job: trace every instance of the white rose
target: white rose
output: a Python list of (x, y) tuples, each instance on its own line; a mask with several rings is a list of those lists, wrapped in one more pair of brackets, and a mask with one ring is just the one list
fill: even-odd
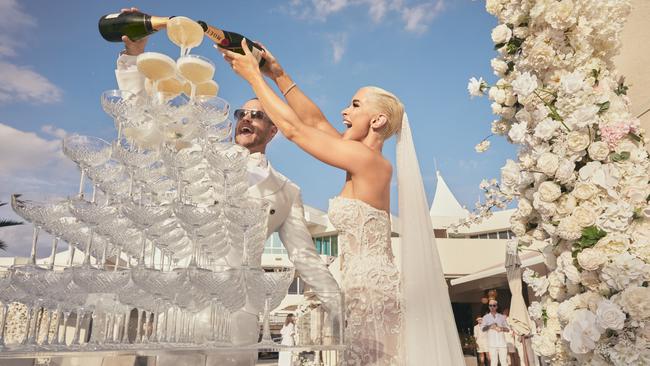
[(497, 115), (501, 115), (504, 108), (501, 104), (494, 102), (491, 105), (491, 109), (493, 114)]
[(615, 204), (610, 204), (605, 206), (605, 210), (598, 218), (597, 223), (599, 227), (608, 232), (626, 232), (627, 229), (634, 215), (634, 207), (624, 201), (620, 201)]
[(625, 252), (628, 250), (630, 242), (629, 238), (625, 235), (614, 233), (610, 233), (602, 238), (594, 245), (594, 249), (597, 249), (606, 256), (612, 257)]
[(557, 233), (562, 239), (569, 240), (577, 240), (582, 236), (581, 227), (575, 219), (575, 218), (569, 216), (560, 220), (558, 227)]
[(612, 261), (606, 264), (603, 268), (601, 274), (601, 278), (609, 287), (619, 291), (621, 291), (630, 286), (639, 286), (646, 280), (650, 274), (650, 265), (626, 252), (625, 252), (614, 257)]
[(505, 104), (506, 94), (504, 90), (498, 87), (491, 87), (488, 91), (488, 98), (493, 101), (500, 104)]
[(558, 308), (558, 318), (563, 322), (567, 322), (571, 320), (574, 313), (576, 309), (576, 305), (575, 301), (571, 298), (561, 303)]
[(478, 96), (482, 96), (485, 88), (487, 88), (487, 85), (485, 81), (481, 78), (477, 79), (473, 76), (469, 81), (467, 88), (469, 93), (471, 97)]
[(561, 77), (561, 85), (564, 92), (569, 95), (574, 94), (583, 89), (585, 85), (584, 81), (584, 77), (581, 72), (577, 70), (571, 73), (566, 74)]
[(573, 131), (567, 135), (567, 146), (570, 150), (575, 152), (579, 152), (587, 148), (590, 142), (589, 135), (584, 133)]
[(494, 43), (497, 44), (507, 43), (510, 39), (512, 36), (512, 31), (508, 26), (504, 24), (500, 24), (492, 30), (491, 36)]
[[(514, 117), (515, 113), (515, 109), (512, 107), (502, 106), (499, 113), (497, 114), (499, 115), (505, 119), (511, 119)], [(506, 100), (506, 103), (508, 103), (508, 100)]]
[(597, 193), (597, 188), (593, 184), (584, 182), (577, 182), (572, 192), (573, 196), (574, 196), (578, 199), (582, 200), (586, 200), (590, 199), (593, 195)]
[(493, 58), (491, 61), (491, 65), (494, 71), (494, 74), (499, 77), (502, 77), (508, 72), (509, 68), (507, 63), (501, 59), (497, 58)]
[(528, 308), (529, 315), (534, 319), (537, 320), (541, 319), (543, 315), (543, 309), (541, 304), (537, 301), (533, 301)]
[(574, 312), (574, 318), (567, 324), (562, 333), (562, 338), (569, 342), (571, 351), (578, 354), (585, 354), (593, 350), (596, 346), (596, 342), (599, 340), (603, 330), (596, 325), (596, 317), (591, 311), (584, 309), (579, 309)]
[(533, 118), (529, 112), (525, 109), (521, 109), (515, 114), (515, 118), (518, 122), (522, 122), (527, 124), (531, 122)]
[(598, 308), (596, 312), (596, 319), (598, 326), (604, 329), (620, 330), (623, 329), (626, 316), (620, 308), (619, 306), (614, 303), (610, 300), (603, 300), (598, 304)]
[(557, 202), (557, 207), (556, 212), (561, 216), (566, 216), (571, 214), (577, 205), (577, 203), (574, 197), (570, 195), (562, 195)]
[(588, 271), (595, 271), (603, 264), (607, 261), (607, 256), (599, 250), (592, 248), (584, 248), (577, 256), (578, 264), (584, 269)]
[(535, 91), (538, 87), (538, 80), (536, 76), (527, 72), (519, 75), (517, 77), (512, 83), (513, 92), (519, 96), (519, 100), (522, 101), (522, 98), (526, 98)]
[(532, 212), (532, 206), (529, 200), (525, 199), (526, 198), (521, 198), (518, 203), (518, 208), (517, 213), (516, 213), (518, 217), (525, 217), (529, 216)]
[(520, 182), (521, 177), (519, 165), (515, 161), (508, 159), (505, 164), (501, 169), (501, 181), (504, 186), (511, 187), (516, 187)]
[(554, 355), (556, 351), (556, 346), (555, 342), (556, 340), (556, 336), (554, 332), (548, 331), (547, 332), (545, 328), (542, 333), (534, 335), (532, 339), (532, 346), (536, 354), (541, 355), (545, 357), (550, 357)]
[(497, 16), (501, 10), (503, 6), (501, 0), (487, 0), (486, 3), (486, 11), (490, 14)]
[(546, 181), (541, 183), (538, 189), (539, 194), (541, 199), (546, 202), (552, 202), (559, 198), (561, 194), (561, 190), (560, 186), (555, 183), (551, 181)]
[(610, 151), (607, 143), (600, 141), (596, 141), (591, 144), (588, 149), (588, 153), (590, 158), (594, 160), (601, 160), (599, 161), (605, 160), (608, 156)]
[(576, 220), (580, 226), (584, 227), (588, 227), (594, 225), (597, 217), (595, 212), (591, 209), (584, 207), (579, 206), (573, 211), (572, 215)]
[(575, 163), (567, 159), (561, 159), (559, 163), (558, 167), (555, 173), (556, 180), (564, 184), (574, 181), (576, 177), (575, 170)]
[(587, 105), (579, 108), (571, 114), (567, 120), (567, 124), (573, 129), (581, 129), (594, 124), (598, 122), (598, 117), (599, 107), (592, 104)]
[(535, 127), (535, 131), (534, 136), (542, 140), (546, 141), (553, 137), (555, 131), (559, 128), (560, 124), (559, 122), (549, 118), (547, 118), (542, 121)]
[(536, 165), (537, 169), (546, 175), (552, 177), (555, 173), (559, 165), (559, 157), (553, 153), (547, 152), (540, 155), (537, 161)]
[(650, 287), (635, 286), (627, 288), (623, 291), (619, 299), (619, 302), (623, 308), (632, 318), (637, 320), (650, 319)]
[(515, 27), (513, 31), (513, 35), (518, 38), (522, 39), (526, 38), (529, 34), (529, 28), (527, 27)]
[(515, 143), (519, 144), (523, 142), (526, 137), (527, 128), (525, 123), (515, 123), (510, 129), (508, 133), (508, 137)]

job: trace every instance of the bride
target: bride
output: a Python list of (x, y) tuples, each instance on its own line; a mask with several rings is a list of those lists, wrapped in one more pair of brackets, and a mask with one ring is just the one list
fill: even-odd
[[(340, 194), (330, 201), (329, 218), (339, 232), (342, 267), (342, 286), (345, 296), (346, 317), (344, 361), (346, 365), (465, 365), (443, 274), (435, 245), (420, 173), (403, 104), (393, 94), (378, 87), (364, 87), (358, 90), (342, 113), (346, 130), (342, 135), (330, 124), (316, 105), (298, 89), (273, 56), (266, 50), (263, 54), (267, 64), (261, 72), (244, 39), (245, 56), (226, 50), (220, 50), (235, 72), (250, 84), (267, 114), (284, 136), (320, 161), (346, 171), (346, 179)], [(397, 154), (402, 273), (398, 271), (391, 248), (390, 187), (393, 167), (382, 154), (384, 141), (398, 133)], [(265, 81), (262, 71), (276, 83), (287, 101), (282, 100)]]

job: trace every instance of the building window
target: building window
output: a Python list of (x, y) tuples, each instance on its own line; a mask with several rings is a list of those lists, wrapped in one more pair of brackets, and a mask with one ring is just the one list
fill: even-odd
[(491, 239), (498, 239), (498, 235), (497, 232), (491, 232), (489, 233), (488, 234), (488, 238)]
[(338, 244), (337, 235), (333, 235), (329, 236), (326, 236), (313, 238), (314, 244), (318, 253), (322, 255), (333, 256), (338, 256)]

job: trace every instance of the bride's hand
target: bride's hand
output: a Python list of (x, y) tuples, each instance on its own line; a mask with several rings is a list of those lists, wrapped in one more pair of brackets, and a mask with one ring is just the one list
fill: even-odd
[(262, 56), (266, 63), (262, 66), (261, 70), (263, 74), (273, 80), (277, 80), (276, 79), (281, 76), (285, 74), (283, 69), (277, 60), (273, 55), (260, 41), (255, 42), (262, 47), (263, 51)]
[(248, 47), (246, 39), (242, 39), (241, 46), (245, 54), (243, 55), (234, 52), (226, 49), (219, 48), (215, 46), (219, 51), (223, 53), (224, 58), (230, 65), (234, 72), (250, 83), (257, 79), (263, 77), (259, 67), (257, 59), (252, 54)]

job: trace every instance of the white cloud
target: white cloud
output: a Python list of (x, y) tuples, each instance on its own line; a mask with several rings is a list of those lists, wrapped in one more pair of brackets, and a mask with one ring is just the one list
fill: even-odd
[[(45, 139), (34, 133), (22, 131), (4, 124), (0, 123), (0, 187), (0, 201), (9, 202), (11, 193), (33, 193), (40, 192), (64, 196), (75, 193), (77, 187), (79, 174), (75, 164), (65, 157), (62, 152), (60, 139)], [(29, 255), (32, 235), (31, 225), (26, 224), (19, 226), (0, 228), (0, 238), (8, 244), (7, 255), (25, 256)], [(49, 236), (44, 234), (39, 241), (38, 257), (48, 255)], [(11, 210), (10, 205), (0, 207), (0, 218), (4, 218), (24, 221)], [(47, 125), (40, 129), (49, 134), (59, 135), (66, 134), (64, 130)]]
[(427, 30), (429, 25), (435, 17), (441, 13), (445, 8), (444, 0), (439, 0), (435, 3), (425, 3), (409, 8), (404, 8), (402, 11), (402, 18), (405, 23), (405, 30), (416, 33), (423, 33)]
[(444, 0), (438, 0), (435, 2), (421, 2), (411, 6), (407, 6), (404, 0), (313, 0), (309, 1), (295, 0), (290, 0), (289, 4), (285, 7), (291, 15), (300, 19), (316, 21), (325, 21), (328, 16), (342, 11), (350, 7), (355, 6), (367, 8), (368, 15), (376, 24), (383, 20), (388, 16), (392, 15), (400, 17), (404, 24), (404, 29), (409, 32), (420, 33), (424, 32), (433, 19), (444, 9)]
[(347, 34), (343, 33), (328, 37), (332, 48), (333, 63), (339, 63), (344, 55), (346, 49), (347, 39)]
[(41, 132), (42, 132), (50, 136), (55, 137), (59, 139), (63, 139), (69, 134), (64, 130), (51, 125), (43, 125), (41, 128)]
[(50, 103), (59, 102), (62, 98), (62, 91), (42, 75), (26, 67), (19, 66), (6, 62), (0, 61), (0, 103), (5, 103), (17, 100), (38, 103)]
[[(62, 91), (45, 77), (28, 67), (0, 59), (0, 104), (16, 101), (23, 101), (35, 103), (52, 103), (59, 102), (62, 98)], [(36, 19), (24, 12), (15, 0), (0, 0), (0, 58), (16, 57), (20, 48), (26, 43), (24, 39), (31, 31), (36, 30)]]
[(15, 0), (0, 0), (0, 56), (15, 56), (17, 48), (23, 45), (23, 43), (18, 41), (15, 36), (32, 28), (36, 25), (35, 19), (30, 15), (22, 11)]

